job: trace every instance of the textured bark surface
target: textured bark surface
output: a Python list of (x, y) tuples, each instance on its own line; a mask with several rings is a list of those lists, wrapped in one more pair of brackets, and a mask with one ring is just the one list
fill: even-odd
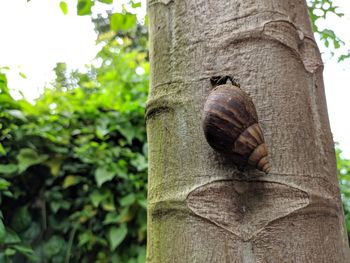
[[(298, 0), (285, 1), (275, 0), (148, 0), (150, 32), (151, 85), (146, 115), (149, 146), (149, 184), (148, 241), (147, 262), (158, 263), (176, 262), (180, 263), (229, 262), (256, 263), (311, 262), (344, 263), (350, 260), (336, 173), (334, 149), (328, 120), (322, 75), (322, 62), (312, 32), (305, 2)], [(201, 125), (201, 117), (205, 100), (212, 87), (209, 78), (218, 75), (232, 75), (239, 79), (242, 89), (250, 95), (255, 104), (270, 156), (271, 170), (267, 175), (256, 170), (239, 171), (230, 160), (216, 153), (205, 141)]]

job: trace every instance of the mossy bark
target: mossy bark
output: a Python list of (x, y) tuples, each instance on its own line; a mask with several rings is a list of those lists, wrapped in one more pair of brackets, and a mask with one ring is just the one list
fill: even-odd
[[(148, 0), (150, 32), (151, 86), (146, 114), (149, 148), (148, 243), (147, 262), (158, 263), (249, 262), (331, 262), (344, 263), (350, 260), (336, 172), (334, 148), (328, 120), (322, 75), (323, 65), (312, 32), (305, 2), (300, 0), (285, 1), (275, 0), (248, 1), (244, 0)], [(248, 93), (254, 101), (270, 155), (271, 171), (268, 175), (253, 169), (239, 170), (230, 160), (211, 149), (205, 140), (201, 125), (201, 119), (204, 102), (212, 87), (209, 80), (216, 75), (232, 75), (239, 79), (242, 89)]]

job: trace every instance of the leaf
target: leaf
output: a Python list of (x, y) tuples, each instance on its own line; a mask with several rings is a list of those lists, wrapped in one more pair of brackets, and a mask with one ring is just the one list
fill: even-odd
[(27, 119), (23, 113), (23, 112), (19, 110), (12, 109), (10, 110), (5, 111), (13, 117), (19, 119), (23, 121), (26, 121)]
[(146, 262), (146, 249), (143, 247), (141, 251), (139, 251), (139, 254), (137, 259), (137, 263), (142, 263)]
[(11, 174), (17, 171), (17, 165), (15, 164), (0, 164), (0, 174)]
[(104, 139), (105, 135), (107, 135), (109, 132), (108, 128), (101, 126), (97, 126), (96, 129), (96, 136), (100, 139)]
[(0, 244), (4, 242), (6, 236), (6, 232), (4, 224), (1, 218), (0, 220)]
[(147, 209), (147, 199), (141, 199), (137, 200), (138, 204), (145, 209)]
[(97, 183), (98, 187), (102, 186), (102, 184), (113, 179), (115, 176), (116, 175), (114, 171), (111, 171), (104, 166), (100, 167), (98, 167), (95, 172), (95, 179)]
[(0, 71), (0, 91), (7, 93), (8, 93), (7, 80), (7, 78), (5, 74), (2, 74)]
[(45, 163), (50, 167), (51, 174), (54, 176), (57, 176), (60, 170), (62, 163), (64, 159), (61, 157), (59, 157), (55, 156), (57, 157), (51, 158)]
[(11, 183), (6, 180), (2, 178), (0, 178), (0, 191), (7, 190), (8, 188), (11, 184)]
[(109, 229), (107, 237), (109, 242), (111, 252), (112, 251), (114, 251), (122, 242), (125, 238), (127, 234), (127, 228), (125, 224), (122, 224), (119, 228), (115, 227), (112, 227)]
[(113, 2), (113, 0), (97, 0), (100, 2), (107, 4), (112, 4)]
[(94, 207), (98, 207), (100, 203), (108, 197), (106, 194), (107, 193), (101, 193), (97, 190), (95, 190), (95, 192), (94, 190), (90, 196), (91, 201)]
[(9, 256), (13, 256), (16, 252), (16, 250), (11, 248), (6, 248), (5, 253), (5, 255)]
[(115, 209), (115, 205), (113, 199), (112, 200), (108, 200), (105, 202), (103, 202), (102, 206), (105, 211), (115, 211), (116, 207)]
[(2, 144), (0, 142), (0, 156), (2, 156), (6, 155), (6, 151)]
[(68, 7), (66, 2), (62, 1), (61, 1), (59, 5), (59, 6), (61, 10), (64, 15), (67, 15), (68, 11)]
[(120, 202), (121, 206), (125, 207), (126, 206), (130, 206), (136, 201), (136, 197), (135, 194), (131, 193), (130, 194), (126, 196), (121, 199), (120, 198)]
[(118, 13), (114, 13), (113, 15), (112, 13), (110, 20), (110, 24), (111, 30), (116, 31), (123, 30), (121, 31), (126, 31), (136, 26), (136, 20), (137, 22), (136, 15), (128, 13), (124, 14)]
[(144, 155), (138, 154), (135, 159), (131, 160), (131, 164), (138, 169), (136, 170), (138, 171), (143, 171), (147, 169), (148, 165), (147, 161)]
[(65, 248), (66, 244), (66, 242), (62, 237), (55, 235), (54, 235), (45, 243), (44, 248), (44, 253), (50, 258), (60, 253), (61, 250)]
[(90, 239), (92, 239), (91, 236), (92, 236), (90, 232), (84, 232), (80, 234), (79, 235), (79, 242), (78, 246), (82, 246), (89, 242)]
[(109, 214), (108, 212), (103, 222), (103, 224), (114, 224), (119, 222), (119, 217), (117, 213), (115, 212), (110, 212)]
[(20, 72), (19, 71), (19, 75), (24, 79), (27, 79), (27, 77), (24, 73)]
[(333, 40), (334, 48), (336, 49), (340, 48), (340, 44), (339, 41), (335, 40)]
[(21, 232), (25, 230), (31, 225), (32, 221), (32, 219), (27, 207), (28, 206), (21, 206), (23, 207), (19, 207), (15, 212), (12, 218), (11, 225), (16, 232)]
[(94, 4), (95, 3), (91, 0), (78, 0), (77, 7), (77, 14), (81, 16), (88, 15), (92, 14), (91, 13), (91, 9)]
[(134, 215), (129, 207), (127, 207), (123, 209), (122, 210), (118, 216), (118, 221), (116, 222), (122, 223), (126, 223), (132, 220), (134, 216)]
[(118, 162), (118, 166), (115, 167), (115, 168), (117, 175), (119, 178), (128, 179), (127, 169), (126, 167), (122, 165), (123, 160), (119, 160)]
[(329, 41), (327, 40), (325, 40), (324, 43), (327, 48), (329, 47)]
[(3, 194), (3, 195), (8, 197), (12, 198), (15, 196), (11, 193), (13, 192), (8, 191), (4, 191)]
[(61, 209), (67, 210), (71, 207), (71, 203), (65, 200), (58, 200), (56, 201), (54, 200), (50, 202), (50, 206), (51, 210), (55, 213)]
[(80, 182), (80, 178), (77, 176), (70, 175), (66, 176), (63, 182), (63, 188), (65, 189), (75, 185), (79, 183)]
[(48, 156), (46, 155), (40, 155), (35, 151), (33, 149), (27, 148), (23, 148), (25, 149), (21, 149), (18, 156), (17, 157), (18, 163), (19, 173), (21, 173), (27, 169), (29, 167), (33, 165), (41, 163), (48, 159)]
[(133, 139), (134, 137), (135, 139), (135, 134), (136, 132), (133, 126), (126, 125), (118, 127), (119, 132), (126, 138), (129, 144), (131, 144)]
[(350, 58), (350, 51), (349, 49), (347, 54), (340, 55), (338, 59), (338, 62), (344, 61), (346, 59)]
[(32, 254), (33, 252), (33, 250), (29, 247), (27, 246), (17, 245), (12, 246), (18, 251), (24, 254)]
[(40, 226), (39, 223), (35, 222), (33, 222), (28, 229), (21, 233), (21, 238), (22, 238), (24, 242), (30, 243), (37, 239), (39, 236), (41, 232)]
[(136, 8), (141, 7), (141, 2), (137, 2), (133, 1), (131, 3), (132, 8)]
[(145, 25), (148, 27), (149, 23), (149, 19), (147, 14), (146, 13), (144, 20)]
[(12, 230), (8, 228), (6, 228), (6, 236), (4, 242), (3, 240), (4, 244), (10, 245), (8, 244), (15, 244), (21, 242), (21, 240), (19, 236)]

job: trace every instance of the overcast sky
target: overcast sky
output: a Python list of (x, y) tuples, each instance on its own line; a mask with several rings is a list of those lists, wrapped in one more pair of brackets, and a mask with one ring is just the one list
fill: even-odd
[[(79, 17), (75, 15), (75, 1), (68, 0), (69, 8), (69, 14), (64, 16), (58, 6), (60, 0), (32, 0), (28, 4), (26, 0), (0, 0), (0, 30), (1, 34), (0, 51), (0, 67), (8, 65), (11, 69), (8, 74), (10, 88), (22, 91), (26, 98), (33, 100), (40, 92), (44, 86), (54, 78), (52, 70), (57, 62), (65, 62), (72, 68), (82, 68), (93, 59), (98, 49), (95, 45), (96, 36), (89, 16)], [(324, 76), (329, 116), (334, 140), (339, 142), (346, 158), (350, 158), (350, 122), (348, 117), (350, 101), (349, 77), (350, 73), (350, 59), (338, 64), (336, 57), (331, 58), (329, 52), (320, 43), (320, 47), (325, 65)], [(332, 1), (343, 9), (339, 9), (346, 15), (340, 19), (334, 15), (328, 16), (326, 21), (319, 23), (320, 28), (327, 27), (333, 29), (342, 40), (346, 41), (346, 46), (335, 53), (338, 54), (350, 48), (350, 1), (340, 1)], [(25, 73), (26, 79), (20, 77), (19, 72)], [(120, 1), (116, 1), (120, 6)]]

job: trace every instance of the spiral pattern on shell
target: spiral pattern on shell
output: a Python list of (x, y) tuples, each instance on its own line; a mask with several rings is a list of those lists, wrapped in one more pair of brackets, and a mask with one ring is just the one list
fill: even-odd
[(231, 84), (224, 84), (218, 86), (211, 91), (207, 99), (204, 107), (203, 122), (203, 128), (206, 139), (210, 146), (217, 151), (231, 156), (233, 160), (236, 164), (249, 165), (255, 167), (263, 172), (268, 173), (270, 169), (267, 147), (265, 143), (263, 133), (259, 125), (257, 113), (253, 102), (249, 96), (238, 87)]

